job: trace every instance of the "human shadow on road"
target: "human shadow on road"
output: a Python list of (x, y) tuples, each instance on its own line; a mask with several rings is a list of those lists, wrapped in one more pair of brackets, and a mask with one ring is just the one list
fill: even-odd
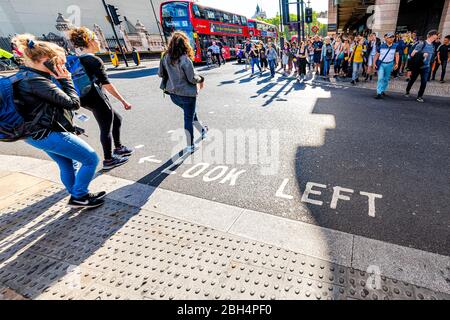
[[(118, 189), (110, 193), (104, 206), (94, 210), (76, 210), (68, 208), (63, 200), (68, 194), (60, 188), (43, 191), (39, 200), (18, 210), (3, 209), (0, 218), (0, 285), (4, 285), (27, 298), (36, 299), (49, 289), (54, 293), (54, 299), (74, 299), (83, 292), (83, 296), (88, 295), (87, 287), (97, 281), (101, 281), (100, 275), (120, 270), (124, 267), (113, 263), (101, 264), (109, 259), (117, 259), (117, 251), (109, 241), (116, 233), (121, 232), (131, 219), (140, 213), (142, 207), (150, 198), (156, 189), (170, 174), (169, 170), (176, 170), (191, 154), (182, 149), (158, 168), (136, 182)], [(147, 280), (134, 278), (135, 292), (137, 297), (143, 297), (146, 292), (143, 288), (147, 285)], [(132, 259), (128, 267), (134, 267)], [(155, 263), (151, 261), (147, 262), (149, 266)], [(101, 296), (101, 291), (94, 294)], [(93, 255), (98, 257), (91, 261)], [(83, 269), (78, 268), (83, 263)], [(82, 273), (84, 278), (80, 279)], [(119, 199), (119, 202), (112, 199)]]

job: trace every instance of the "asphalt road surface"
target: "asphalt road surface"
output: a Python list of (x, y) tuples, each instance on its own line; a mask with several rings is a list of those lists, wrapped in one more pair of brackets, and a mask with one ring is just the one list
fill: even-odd
[[(206, 78), (206, 85), (198, 100), (198, 116), (211, 129), (209, 139), (200, 144), (200, 150), (192, 157), (175, 158), (185, 143), (182, 134), (183, 120), (182, 113), (160, 90), (156, 63), (151, 63), (148, 69), (110, 73), (112, 80), (135, 107), (127, 112), (118, 103), (113, 104), (124, 117), (123, 132), (123, 143), (138, 150), (127, 166), (111, 171), (112, 175), (211, 200), (276, 215), (358, 235), (450, 256), (450, 99), (426, 97), (426, 104), (421, 104), (394, 93), (382, 101), (373, 99), (374, 93), (363, 89), (343, 88), (300, 83), (277, 75), (276, 80), (270, 80), (267, 76), (250, 78), (248, 72), (233, 62), (223, 67), (209, 70), (199, 66), (200, 71)], [(1, 153), (45, 158), (44, 154), (22, 143), (0, 144)], [(102, 154), (96, 122), (92, 118), (83, 124), (89, 135), (88, 141)], [(242, 145), (232, 138), (240, 131), (248, 137)]]

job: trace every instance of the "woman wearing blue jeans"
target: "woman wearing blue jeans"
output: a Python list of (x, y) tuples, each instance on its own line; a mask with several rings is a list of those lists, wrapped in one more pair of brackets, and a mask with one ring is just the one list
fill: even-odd
[[(81, 134), (83, 130), (73, 126), (73, 112), (80, 108), (80, 101), (71, 79), (71, 75), (65, 67), (65, 55), (63, 49), (54, 44), (35, 40), (31, 35), (19, 35), (13, 41), (24, 51), (25, 66), (21, 67), (18, 74), (21, 80), (16, 83), (14, 87), (15, 98), (19, 101), (18, 105), (19, 111), (29, 124), (30, 137), (25, 141), (30, 145), (42, 150), (57, 163), (60, 169), (61, 179), (70, 195), (69, 206), (77, 208), (95, 208), (104, 204), (105, 192), (94, 194), (89, 193), (88, 187), (94, 177), (99, 160), (95, 150), (75, 134)], [(59, 88), (52, 80), (52, 76), (59, 84)]]
[(162, 78), (161, 89), (170, 95), (172, 102), (183, 110), (184, 114), (184, 126), (186, 133), (188, 147), (187, 151), (192, 154), (197, 148), (194, 141), (194, 125), (201, 133), (203, 138), (205, 137), (209, 127), (204, 126), (199, 122), (196, 111), (196, 104), (198, 91), (203, 88), (204, 82), (204, 78), (198, 75), (193, 67), (194, 51), (190, 45), (190, 41), (185, 33), (177, 31), (173, 33), (168, 49), (161, 60), (158, 74)]
[(274, 47), (272, 43), (269, 43), (268, 46), (267, 57), (270, 70), (271, 74), (271, 78), (275, 78), (277, 59), (278, 61), (278, 54)]

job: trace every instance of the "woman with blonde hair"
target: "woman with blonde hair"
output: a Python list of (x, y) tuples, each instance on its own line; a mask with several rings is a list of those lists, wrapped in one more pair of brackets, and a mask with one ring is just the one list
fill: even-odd
[(194, 125), (201, 133), (204, 139), (208, 130), (208, 126), (203, 126), (199, 121), (196, 110), (197, 98), (199, 90), (203, 89), (204, 83), (204, 78), (198, 75), (195, 70), (193, 65), (194, 55), (194, 51), (190, 44), (189, 39), (185, 33), (177, 31), (173, 33), (169, 43), (168, 48), (160, 62), (159, 75), (162, 79), (161, 89), (170, 95), (172, 102), (183, 110), (184, 114), (184, 126), (186, 133), (188, 147), (187, 151), (192, 154), (197, 148), (194, 142)]
[[(12, 39), (22, 53), (24, 65), (20, 67), (14, 87), (14, 95), (17, 102), (18, 111), (29, 125), (29, 137), (25, 140), (28, 144), (43, 151), (59, 165), (62, 182), (71, 196), (69, 206), (79, 208), (95, 208), (104, 204), (105, 192), (94, 194), (89, 193), (88, 187), (94, 177), (99, 159), (93, 148), (78, 137), (83, 131), (73, 125), (73, 112), (80, 108), (80, 100), (72, 82), (71, 75), (65, 67), (66, 57), (63, 49), (52, 43), (37, 41), (32, 35), (20, 35)], [(52, 77), (57, 81), (58, 85), (53, 82)]]
[[(121, 141), (121, 134), (122, 118), (117, 111), (115, 111), (103, 89), (104, 89), (121, 102), (126, 110), (131, 110), (132, 106), (120, 93), (115, 86), (111, 83), (105, 70), (103, 61), (94, 54), (100, 51), (100, 43), (95, 33), (85, 27), (81, 27), (70, 30), (70, 40), (74, 46), (80, 53), (79, 57), (80, 61), (93, 84), (87, 95), (81, 97), (81, 105), (92, 112), (100, 128), (100, 138), (104, 155), (103, 170), (110, 170), (128, 162), (130, 157), (135, 151), (123, 145)], [(113, 142), (116, 149), (113, 150)]]

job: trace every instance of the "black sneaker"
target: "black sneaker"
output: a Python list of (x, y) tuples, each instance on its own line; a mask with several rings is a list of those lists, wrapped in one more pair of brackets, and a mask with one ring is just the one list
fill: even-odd
[(87, 195), (91, 198), (97, 199), (100, 200), (104, 199), (107, 195), (108, 194), (104, 191), (102, 191), (98, 193), (90, 193)]
[(380, 94), (384, 97), (388, 96), (386, 95), (385, 92), (383, 92)]
[(109, 160), (105, 160), (103, 163), (103, 170), (107, 171), (123, 165), (127, 163), (129, 160), (129, 158), (127, 157), (113, 157), (113, 158)]
[(350, 83), (353, 85), (356, 85), (356, 83), (353, 79)]
[(128, 157), (134, 154), (135, 150), (128, 148), (124, 146), (117, 148), (114, 150), (114, 154), (115, 156), (124, 157)]
[(384, 98), (383, 97), (381, 94), (377, 94), (375, 97), (375, 99), (379, 100)]
[(89, 194), (81, 198), (77, 198), (71, 197), (68, 203), (68, 206), (73, 208), (92, 209), (97, 208), (103, 205), (104, 205), (105, 201), (101, 199), (94, 197), (93, 198), (91, 194)]

